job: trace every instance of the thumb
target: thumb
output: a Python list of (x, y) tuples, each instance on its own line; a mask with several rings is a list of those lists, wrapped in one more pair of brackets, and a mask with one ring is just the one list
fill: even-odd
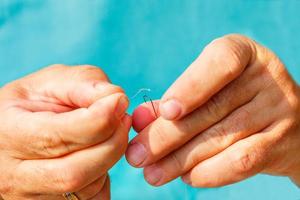
[(81, 81), (75, 80), (66, 80), (59, 83), (54, 81), (49, 83), (43, 88), (46, 96), (54, 97), (55, 100), (65, 105), (72, 107), (83, 108), (87, 108), (95, 102), (100, 99), (109, 95), (117, 93), (125, 93), (121, 88), (110, 83), (105, 81), (96, 81), (98, 82), (93, 81), (79, 80)]
[(108, 82), (101, 81), (101, 82), (96, 83), (88, 82), (79, 82), (71, 84), (70, 83), (68, 88), (61, 88), (63, 89), (57, 91), (62, 98), (66, 101), (70, 101), (68, 103), (72, 104), (77, 107), (83, 107), (87, 108), (88, 107), (98, 100), (104, 97), (117, 93), (124, 93), (124, 91), (118, 86), (112, 84)]

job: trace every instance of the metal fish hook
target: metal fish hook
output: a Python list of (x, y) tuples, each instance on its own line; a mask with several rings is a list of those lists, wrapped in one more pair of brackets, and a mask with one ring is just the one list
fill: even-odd
[[(147, 104), (149, 102), (150, 102), (156, 118), (158, 118), (158, 115), (153, 102), (152, 100), (148, 95), (144, 94), (143, 97), (144, 102)], [(143, 93), (149, 92), (152, 90), (148, 88), (142, 88), (138, 90), (131, 98), (132, 99), (138, 96), (140, 93), (145, 92)]]
[(153, 102), (151, 98), (145, 94), (146, 95), (143, 95), (144, 102), (147, 104), (149, 102), (150, 102), (153, 109), (154, 113), (156, 117), (157, 118), (158, 118), (158, 114), (157, 113)]

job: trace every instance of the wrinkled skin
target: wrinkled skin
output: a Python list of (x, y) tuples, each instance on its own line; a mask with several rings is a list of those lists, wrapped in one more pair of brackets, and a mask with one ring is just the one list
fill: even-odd
[(140, 105), (133, 113), (133, 125), (138, 134), (131, 142), (126, 153), (127, 160), (132, 166), (144, 168), (145, 179), (154, 186), (160, 186), (178, 177), (182, 177), (183, 181), (194, 187), (216, 187), (234, 183), (245, 179), (259, 173), (264, 173), (290, 177), (295, 183), (300, 184), (300, 91), (299, 87), (287, 72), (284, 65), (274, 53), (250, 39), (240, 35), (228, 35), (211, 42), (200, 55), (172, 85), (166, 92), (161, 99), (155, 102), (156, 109), (159, 114), (159, 118), (155, 117), (152, 107), (146, 104)]
[(0, 91), (0, 193), (5, 200), (33, 199), (44, 200), (63, 200), (62, 194), (66, 192), (74, 192), (81, 200), (98, 199), (110, 199), (110, 183), (107, 172), (120, 158), (125, 152), (128, 141), (128, 133), (131, 126), (131, 118), (125, 113), (129, 103), (122, 89), (111, 84), (105, 74), (98, 68), (91, 66), (77, 66), (71, 67), (60, 65), (55, 65), (4, 86)]

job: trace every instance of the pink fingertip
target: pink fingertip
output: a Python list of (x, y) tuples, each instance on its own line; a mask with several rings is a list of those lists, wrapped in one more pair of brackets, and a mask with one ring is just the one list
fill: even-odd
[(143, 106), (139, 106), (136, 110), (135, 109), (132, 116), (133, 120), (133, 127), (136, 132), (140, 132), (142, 130), (157, 118), (152, 114), (154, 113), (150, 111), (148, 107), (141, 105)]

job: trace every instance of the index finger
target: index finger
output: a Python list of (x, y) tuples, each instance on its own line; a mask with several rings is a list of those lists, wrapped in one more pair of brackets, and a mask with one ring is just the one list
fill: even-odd
[[(122, 93), (116, 93), (100, 99), (87, 108), (81, 108), (68, 112), (56, 114), (57, 113), (48, 112), (26, 113), (22, 115), (29, 116), (23, 120), (18, 120), (18, 127), (27, 127), (22, 129), (14, 139), (15, 143), (13, 144), (16, 151), (14, 156), (21, 159), (29, 159), (52, 158), (62, 156), (67, 154), (102, 142), (108, 139), (112, 134), (120, 122), (121, 118), (125, 115), (126, 110), (128, 106), (128, 98)], [(28, 121), (32, 121), (35, 123), (28, 123)]]
[(200, 55), (190, 66), (172, 85), (163, 96), (160, 105), (160, 113), (166, 120), (175, 120), (181, 118), (203, 104), (215, 94), (230, 82), (239, 76), (251, 61), (255, 51), (252, 44), (248, 38), (237, 35), (230, 35), (213, 41), (213, 42), (208, 45)]

